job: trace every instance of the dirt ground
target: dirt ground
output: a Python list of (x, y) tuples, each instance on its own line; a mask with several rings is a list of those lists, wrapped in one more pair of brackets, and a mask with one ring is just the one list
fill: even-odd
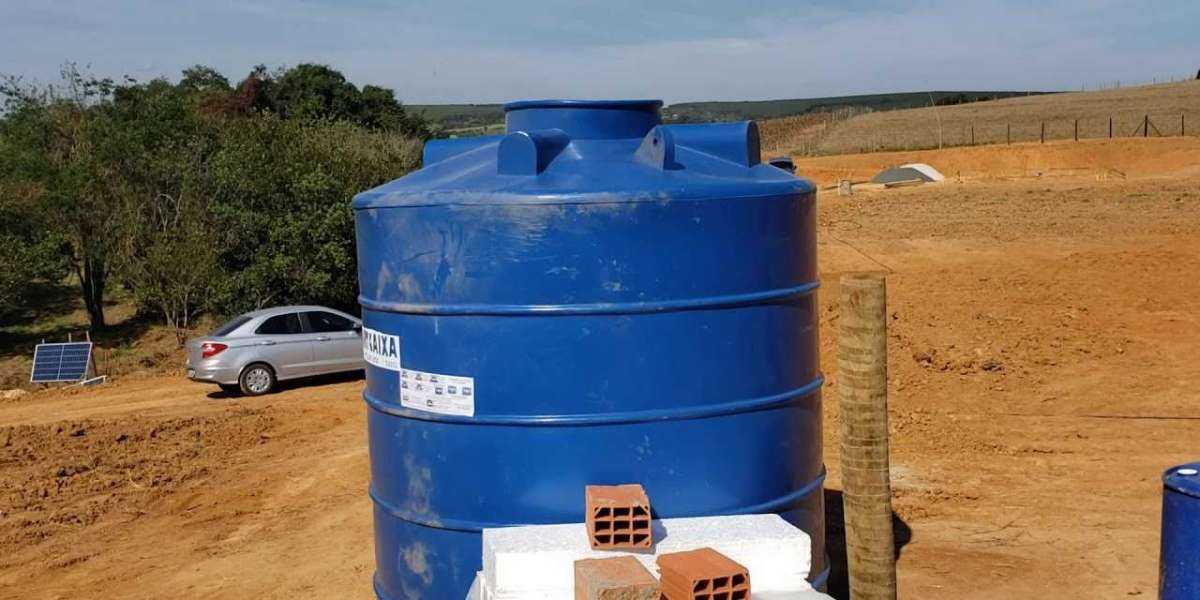
[(259, 399), (229, 399), (213, 389), (172, 375), (119, 380), (96, 390), (31, 394), (0, 408), (0, 598), (368, 598), (373, 561), (370, 503), (366, 496), (367, 454), (360, 381), (342, 381), (292, 389)]
[[(1081, 179), (954, 183), (824, 200), (822, 215), (825, 318), (823, 349), (825, 371), (835, 379), (837, 272), (848, 270), (888, 270), (891, 319), (889, 355), (895, 510), (912, 533), (898, 562), (901, 590), (905, 598), (1119, 598), (1156, 595), (1161, 470), (1172, 464), (1200, 458), (1200, 366), (1195, 359), (1200, 342), (1200, 178), (1191, 176), (1104, 182)], [(826, 457), (837, 488), (835, 380), (826, 397)]]
[(1200, 137), (1177, 138), (1133, 138), (1110, 140), (1057, 141), (1045, 143), (1024, 143), (1001, 146), (981, 146), (928, 150), (902, 151), (816, 157), (795, 157), (798, 172), (825, 187), (846, 179), (856, 182), (867, 182), (883, 169), (909, 163), (927, 163), (934, 166), (950, 179), (973, 181), (1003, 181), (1017, 179), (1055, 180), (1065, 178), (1090, 179), (1103, 181), (1163, 176), (1180, 177), (1200, 174)]
[[(898, 573), (904, 599), (1099, 598), (1155, 597), (1161, 470), (1200, 455), (1200, 260), (1200, 174), (1186, 170), (1173, 174), (1099, 180), (1093, 176), (980, 179), (840, 197), (826, 192), (821, 196), (822, 340), (826, 387), (826, 461), (837, 490), (837, 385), (834, 358), (839, 273), (857, 270), (886, 270), (890, 297), (890, 391), (895, 501), (902, 543)], [(119, 378), (97, 389), (38, 392), (0, 403), (0, 598), (369, 598), (373, 558), (364, 413), (358, 380), (299, 386), (259, 399), (233, 399), (174, 374)]]

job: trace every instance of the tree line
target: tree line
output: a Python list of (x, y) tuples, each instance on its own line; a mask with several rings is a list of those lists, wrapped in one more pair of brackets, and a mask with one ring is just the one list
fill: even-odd
[(0, 83), (0, 314), (37, 304), (35, 283), (71, 281), (77, 288), (94, 330), (106, 326), (105, 301), (115, 285), (127, 289), (143, 314), (158, 316), (182, 336), (195, 317), (204, 312), (222, 316), (269, 305), (304, 302), (350, 309), (356, 305), (357, 279), (351, 196), (419, 167), (421, 140), (430, 134), (424, 119), (405, 110), (390, 89), (367, 85), (359, 88), (331, 67), (309, 64), (273, 71), (258, 66), (235, 86), (214, 69), (198, 65), (184, 70), (178, 82), (121, 80), (91, 77), (68, 63), (58, 84), (36, 85), (9, 76)]

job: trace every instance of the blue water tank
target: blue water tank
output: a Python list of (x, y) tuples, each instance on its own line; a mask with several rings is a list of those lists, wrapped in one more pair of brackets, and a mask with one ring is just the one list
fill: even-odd
[(1200, 600), (1200, 462), (1178, 466), (1167, 470), (1163, 476), (1164, 488), (1163, 492), (1159, 600)]
[(497, 136), (428, 142), (423, 169), (358, 195), (354, 200), (367, 372), (366, 386), (377, 565), (374, 589), (380, 598), (462, 599), (481, 564), (481, 529), (522, 524), (582, 522), (585, 484), (644, 484), (657, 518), (777, 512), (813, 536), (814, 579), (824, 574), (823, 479), (814, 186), (761, 161), (755, 124), (660, 125), (659, 100), (513, 102), (506, 106), (507, 133)]

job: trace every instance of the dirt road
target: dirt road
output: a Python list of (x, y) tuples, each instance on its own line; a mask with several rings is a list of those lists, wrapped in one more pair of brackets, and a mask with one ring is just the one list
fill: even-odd
[[(830, 488), (838, 488), (835, 367), (837, 274), (852, 270), (887, 270), (891, 300), (890, 374), (896, 511), (902, 521), (901, 596), (920, 599), (1109, 598), (1155, 596), (1161, 469), (1200, 455), (1200, 245), (1200, 177), (1187, 176), (1099, 181), (1092, 177), (957, 183), (822, 199), (820, 252), (824, 276), (822, 324)], [(175, 376), (123, 379), (90, 391), (36, 393), (0, 405), (0, 598), (369, 598), (373, 564), (364, 417), (357, 380), (294, 388), (261, 399), (231, 399)]]
[(373, 562), (365, 430), (359, 380), (293, 389), (259, 399), (229, 399), (207, 386), (187, 382), (176, 376), (126, 380), (92, 392), (34, 394), (0, 409), (0, 598), (369, 598)]

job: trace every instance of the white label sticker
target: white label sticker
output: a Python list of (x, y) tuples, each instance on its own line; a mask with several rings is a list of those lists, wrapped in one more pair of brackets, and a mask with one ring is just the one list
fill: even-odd
[(399, 337), (395, 335), (391, 335), (367, 328), (362, 328), (363, 357), (368, 363), (378, 367), (395, 371), (401, 370)]
[(474, 417), (474, 402), (476, 391), (473, 378), (425, 372), (408, 369), (400, 370), (401, 404), (407, 408), (442, 414)]

